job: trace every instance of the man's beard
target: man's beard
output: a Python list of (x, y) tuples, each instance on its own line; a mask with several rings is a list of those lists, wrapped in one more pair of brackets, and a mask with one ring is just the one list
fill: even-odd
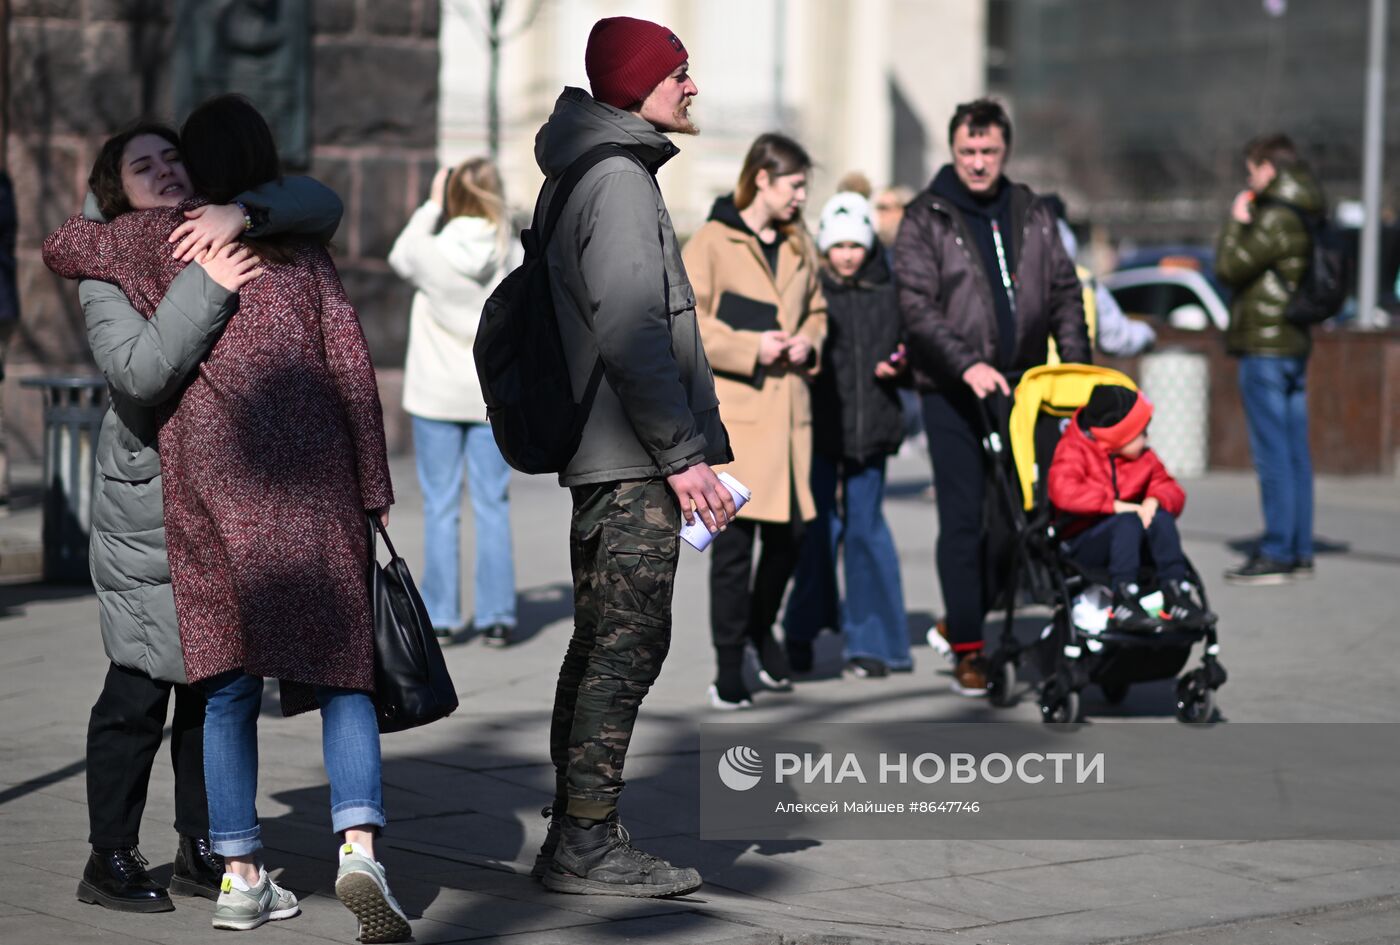
[(673, 126), (670, 130), (674, 133), (689, 135), (697, 135), (701, 132), (698, 126), (688, 117), (688, 112), (692, 99), (686, 98), (673, 113)]

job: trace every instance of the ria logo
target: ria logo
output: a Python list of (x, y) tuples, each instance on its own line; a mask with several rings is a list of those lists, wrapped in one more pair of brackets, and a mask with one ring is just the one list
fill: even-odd
[(718, 762), (718, 773), (725, 786), (736, 791), (746, 791), (756, 786), (761, 779), (763, 764), (761, 756), (756, 750), (742, 746), (736, 746), (725, 752)]

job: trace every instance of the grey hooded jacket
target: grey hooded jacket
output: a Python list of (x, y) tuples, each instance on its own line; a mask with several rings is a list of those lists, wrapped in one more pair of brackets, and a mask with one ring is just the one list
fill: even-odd
[(588, 417), (578, 451), (559, 479), (564, 486), (661, 477), (701, 462), (720, 465), (732, 459), (695, 313), (695, 301), (667, 209), (652, 174), (679, 151), (665, 135), (641, 118), (599, 102), (582, 89), (566, 88), (536, 139), (535, 157), (546, 178), (535, 216), (543, 222), (550, 197), (571, 162), (599, 144), (615, 143), (631, 150), (652, 173), (623, 156), (606, 158), (585, 174), (570, 197), (547, 249), (554, 302), (577, 399), (581, 398), (600, 354), (605, 373)]
[[(177, 394), (211, 348), (237, 306), (238, 297), (215, 283), (200, 265), (189, 265), (176, 277), (150, 320), (137, 313), (117, 286), (87, 279), (78, 285), (92, 354), (109, 385), (110, 403), (98, 436), (90, 545), (90, 568), (98, 599), (100, 625), (106, 655), (114, 663), (162, 680), (183, 683), (186, 679), (165, 544), (160, 466), (156, 443), (157, 406)], [(287, 178), (244, 194), (239, 199), (260, 222), (250, 233), (297, 232), (328, 239), (339, 223), (343, 205), (334, 192), (310, 178)], [(101, 220), (93, 201), (89, 199), (84, 215)]]

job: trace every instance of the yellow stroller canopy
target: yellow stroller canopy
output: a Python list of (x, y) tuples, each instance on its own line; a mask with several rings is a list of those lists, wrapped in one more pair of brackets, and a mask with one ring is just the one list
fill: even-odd
[[(1061, 418), (1069, 417), (1087, 402), (1094, 388), (1103, 384), (1123, 386), (1135, 391), (1139, 389), (1133, 380), (1120, 372), (1108, 368), (1090, 365), (1062, 363), (1035, 367), (1027, 371), (1015, 389), (1009, 424), (1009, 440), (1023, 496), (1024, 508), (1028, 511), (1034, 507), (1035, 486), (1039, 479), (1040, 467), (1035, 451), (1034, 433), (1037, 419), (1041, 412)], [(1045, 457), (1047, 468), (1051, 457)]]

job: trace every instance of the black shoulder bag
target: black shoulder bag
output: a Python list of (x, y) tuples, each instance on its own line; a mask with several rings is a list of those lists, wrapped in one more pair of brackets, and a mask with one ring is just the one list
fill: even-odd
[[(428, 614), (404, 559), (398, 556), (385, 529), (374, 515), (368, 516), (369, 585), (374, 627), (375, 662), (373, 699), (380, 733), (388, 733), (425, 725), (451, 714), (458, 706), (458, 699)], [(389, 564), (381, 566), (377, 560), (377, 535), (382, 537), (390, 556)]]

